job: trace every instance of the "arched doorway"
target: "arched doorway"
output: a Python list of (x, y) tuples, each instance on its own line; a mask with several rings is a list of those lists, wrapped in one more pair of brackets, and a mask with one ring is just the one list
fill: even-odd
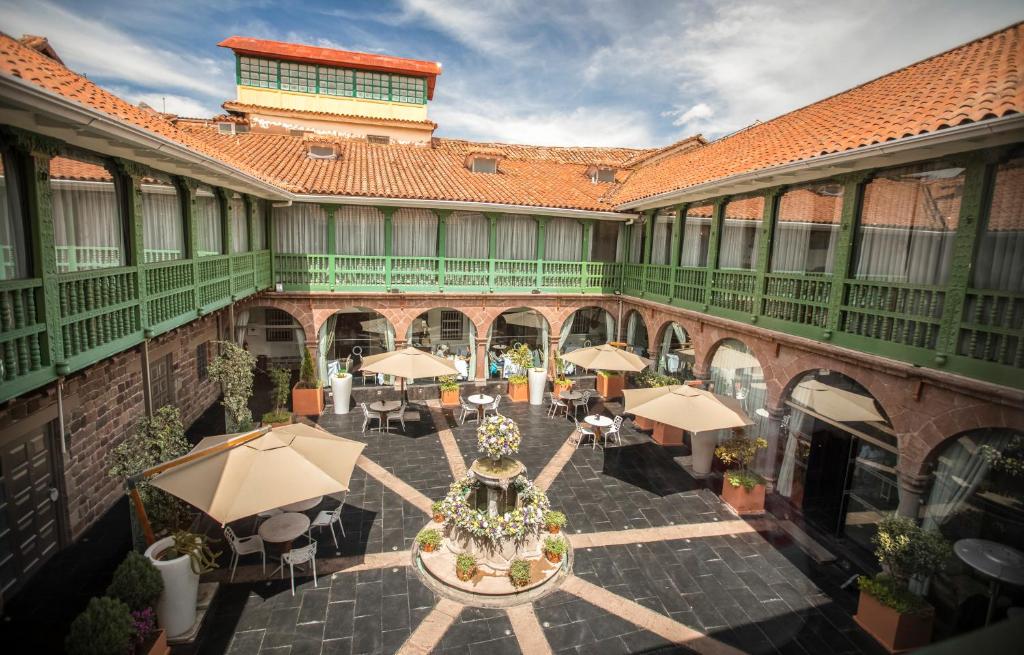
[(257, 358), (257, 368), (264, 371), (272, 367), (298, 369), (306, 343), (305, 332), (298, 320), (285, 310), (269, 307), (250, 307), (235, 313), (235, 341), (246, 349)]
[[(378, 312), (371, 309), (360, 307), (353, 307), (339, 310), (325, 321), (319, 333), (320, 370), (321, 378), (327, 380), (341, 361), (351, 357), (353, 368), (358, 367), (364, 357), (394, 350), (395, 346), (395, 331), (388, 319)], [(353, 383), (374, 384), (378, 382), (372, 375), (362, 376), (357, 374)]]
[(682, 381), (692, 379), (692, 370), (694, 362), (694, 350), (688, 334), (684, 327), (675, 321), (664, 324), (659, 335), (656, 361), (658, 372), (674, 377)]
[(646, 322), (638, 311), (634, 310), (630, 310), (627, 314), (625, 320), (625, 327), (624, 338), (627, 345), (635, 353), (644, 357), (648, 357), (649, 347), (649, 342)]
[(898, 450), (895, 433), (882, 407), (862, 385), (845, 375), (825, 369), (808, 371), (791, 381), (784, 399), (785, 410), (780, 428), (781, 456), (775, 491), (802, 511), (806, 521), (826, 534), (849, 540), (866, 554), (874, 548), (870, 541), (875, 534), (878, 520), (897, 509), (899, 502), (896, 467)]
[(476, 328), (472, 321), (461, 311), (449, 308), (435, 308), (422, 313), (411, 323), (406, 336), (409, 345), (442, 357), (450, 358), (459, 370), (459, 378), (463, 380), (472, 380), (475, 374), (476, 358)]
[[(767, 477), (772, 471), (769, 453), (775, 453), (775, 443), (766, 429), (769, 415), (765, 409), (767, 388), (760, 363), (749, 347), (744, 343), (735, 339), (724, 339), (718, 343), (713, 352), (708, 370), (709, 375), (708, 390), (720, 395), (728, 396), (735, 399), (754, 423), (746, 429), (747, 435), (753, 438), (764, 437), (770, 442), (767, 451), (760, 451), (752, 467), (760, 474)], [(719, 432), (716, 440), (721, 441), (728, 437), (729, 430)]]
[(607, 310), (597, 307), (585, 307), (577, 310), (564, 321), (559, 338), (559, 351), (565, 353), (581, 348), (604, 344), (614, 340), (615, 334), (615, 324), (613, 316)]
[(510, 348), (521, 343), (527, 345), (534, 354), (534, 366), (547, 367), (547, 346), (550, 328), (547, 320), (539, 311), (530, 308), (522, 307), (505, 311), (494, 319), (488, 332), (485, 351), (487, 359), (486, 374), (488, 378), (506, 378), (512, 373), (509, 364), (505, 362), (504, 353)]

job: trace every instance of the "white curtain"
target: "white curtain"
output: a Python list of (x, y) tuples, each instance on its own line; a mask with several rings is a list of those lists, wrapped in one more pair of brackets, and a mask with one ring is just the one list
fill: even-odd
[(328, 378), (328, 361), (333, 355), (333, 350), (335, 331), (337, 320), (337, 314), (333, 314), (324, 323), (318, 336), (318, 363), (321, 381), (324, 386), (329, 386), (330, 382)]
[(445, 256), (451, 258), (486, 259), (488, 255), (488, 220), (483, 214), (468, 212), (453, 212), (446, 221), (446, 251)]
[(564, 352), (565, 345), (571, 333), (576, 314), (574, 314), (566, 319), (561, 328), (559, 337), (558, 346), (560, 351)]
[(121, 266), (125, 264), (124, 231), (115, 187), (111, 175), (101, 166), (81, 162), (89, 169), (85, 174), (95, 179), (88, 181), (61, 179), (55, 175), (79, 175), (71, 171), (62, 170), (72, 161), (65, 158), (55, 157), (51, 162), (51, 187), (55, 245), (57, 249), (58, 269), (63, 272)]
[(583, 227), (578, 221), (568, 218), (552, 218), (547, 221), (545, 239), (545, 261), (559, 261), (578, 262), (582, 260)]
[(141, 184), (142, 196), (144, 257), (144, 262), (157, 262), (184, 258), (186, 253), (184, 224), (181, 200), (177, 189), (169, 178), (158, 177)]
[(855, 269), (855, 278), (865, 280), (932, 285), (944, 284), (949, 272), (955, 232), (949, 231), (938, 231), (896, 227), (864, 227), (858, 230), (857, 263)]
[(838, 230), (837, 225), (823, 225), (804, 222), (779, 222), (774, 239), (771, 266), (772, 272), (789, 273), (801, 273), (806, 272), (831, 274), (834, 258), (834, 247)]
[[(1007, 430), (965, 435), (945, 447), (939, 457), (932, 488), (925, 509), (925, 516), (921, 526), (927, 529), (938, 529), (954, 517), (974, 494), (992, 467), (990, 458), (995, 453), (1001, 453), (1010, 443), (1013, 433)], [(990, 450), (986, 457), (985, 449)]]
[(300, 362), (304, 358), (304, 354), (307, 350), (306, 343), (306, 338), (304, 329), (297, 325), (294, 329), (295, 340), (298, 347), (298, 355)]
[(244, 200), (237, 194), (231, 198), (229, 204), (232, 246), (232, 253), (248, 252), (249, 248), (248, 229)]
[(625, 261), (628, 263), (641, 263), (642, 259), (642, 245), (645, 226), (635, 221), (630, 227), (631, 232), (628, 252)]
[(529, 216), (509, 214), (504, 214), (499, 217), (496, 224), (496, 258), (511, 260), (536, 260), (537, 228), (537, 221)]
[(634, 345), (639, 321), (639, 315), (635, 312), (631, 312), (628, 317), (627, 321), (626, 336), (626, 343), (630, 345)]
[(405, 208), (395, 211), (392, 218), (393, 222), (393, 252), (394, 256), (411, 257), (437, 257), (437, 231), (438, 223), (436, 213), (426, 209), (414, 209)]
[(0, 171), (0, 280), (28, 277), (27, 262), (24, 251), (25, 245), (23, 217), (20, 210), (21, 205), (17, 172), (11, 172), (8, 161), (4, 158), (3, 167)]
[(374, 207), (354, 206), (340, 206), (335, 209), (336, 239), (337, 254), (353, 256), (378, 256), (383, 257), (385, 253), (384, 230), (384, 215)]
[(223, 242), (219, 200), (211, 188), (201, 185), (196, 191), (195, 206), (195, 223), (197, 232), (198, 252), (199, 257), (223, 254)]
[(739, 220), (725, 219), (723, 227), (719, 255), (719, 268), (749, 270), (756, 269), (761, 220)]
[(274, 224), (277, 252), (299, 254), (327, 254), (326, 213), (319, 204), (297, 203), (289, 207), (274, 207)]
[(794, 409), (791, 412), (787, 432), (787, 438), (782, 461), (776, 483), (776, 491), (781, 495), (788, 498), (792, 496), (797, 448), (799, 444), (798, 434), (808, 434), (814, 419), (801, 411)]
[(604, 311), (605, 329), (605, 343), (615, 340), (615, 320), (611, 313), (607, 311)]
[(468, 327), (469, 363), (469, 369), (467, 378), (470, 380), (474, 380), (476, 375), (477, 347), (476, 349), (476, 332), (475, 325), (467, 319)]
[(235, 314), (235, 338), (237, 345), (241, 346), (245, 343), (246, 339), (247, 326), (249, 321), (250, 314), (249, 310), (243, 310)]
[[(711, 222), (712, 218), (692, 215), (688, 213), (685, 220), (680, 266), (691, 267), (703, 267), (707, 265), (708, 240)], [(699, 213), (707, 212), (710, 216), (711, 208), (697, 208)]]
[(973, 288), (988, 289), (1020, 293), (1024, 292), (1024, 194), (1020, 194), (1021, 180), (1024, 175), (1024, 157), (1017, 157), (997, 166), (991, 203), (984, 232), (980, 235), (977, 255), (973, 263)]
[(656, 215), (653, 229), (651, 257), (651, 264), (660, 265), (670, 265), (672, 256), (671, 252), (672, 238), (675, 231), (675, 211), (659, 211)]
[(253, 251), (259, 251), (267, 248), (266, 239), (266, 218), (266, 202), (258, 199), (253, 199), (252, 204), (253, 220), (252, 224), (251, 247)]
[(541, 320), (541, 331), (542, 335), (539, 350), (541, 353), (540, 361), (536, 364), (541, 367), (546, 368), (548, 364), (549, 338), (549, 325), (546, 319), (542, 317)]

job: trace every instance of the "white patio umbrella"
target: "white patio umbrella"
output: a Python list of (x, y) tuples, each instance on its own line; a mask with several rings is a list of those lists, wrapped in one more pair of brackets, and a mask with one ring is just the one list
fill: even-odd
[(506, 313), (502, 315), (507, 324), (538, 329), (542, 329), (544, 325), (544, 319), (537, 312), (530, 310), (521, 310)]
[(794, 387), (791, 396), (794, 401), (823, 416), (839, 422), (884, 422), (885, 418), (877, 411), (874, 400), (870, 397), (845, 390), (812, 379), (801, 382)]
[(579, 349), (562, 355), (562, 359), (587, 369), (596, 370), (638, 372), (650, 365), (652, 361), (608, 344)]
[(333, 435), (323, 430), (301, 423), (269, 429), (263, 434), (230, 434), (205, 438), (187, 455), (156, 467), (162, 471), (148, 479), (151, 484), (189, 503), (223, 524), (299, 501), (348, 490), (353, 469), (366, 444)]
[(458, 370), (452, 361), (412, 347), (407, 347), (401, 350), (382, 353), (364, 358), (361, 370), (388, 375), (392, 375), (401, 379), (403, 398), (408, 401), (405, 380), (410, 379), (435, 377), (453, 375), (458, 375)]
[(747, 426), (754, 424), (734, 399), (684, 385), (672, 385), (663, 387), (624, 390), (624, 411), (645, 418), (691, 432), (701, 432)]
[(736, 370), (752, 368), (760, 368), (760, 364), (756, 357), (749, 353), (744, 352), (731, 347), (727, 344), (722, 344), (715, 353), (712, 360), (712, 366), (719, 369), (726, 370)]

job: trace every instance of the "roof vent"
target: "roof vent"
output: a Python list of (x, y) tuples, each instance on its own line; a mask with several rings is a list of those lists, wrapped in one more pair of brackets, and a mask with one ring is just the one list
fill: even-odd
[(617, 167), (604, 163), (597, 163), (589, 166), (587, 170), (587, 174), (590, 178), (592, 183), (596, 184), (601, 183), (614, 183), (616, 180)]
[(475, 173), (487, 173), (494, 174), (499, 172), (498, 167), (499, 160), (501, 159), (502, 151), (491, 148), (473, 150), (468, 153), (465, 162), (466, 167), (471, 171)]
[(307, 154), (310, 159), (323, 160), (333, 160), (337, 159), (337, 153), (335, 145), (322, 143), (309, 143), (307, 147)]
[(384, 135), (376, 135), (368, 134), (366, 138), (369, 144), (384, 145), (388, 145), (390, 142), (390, 136)]

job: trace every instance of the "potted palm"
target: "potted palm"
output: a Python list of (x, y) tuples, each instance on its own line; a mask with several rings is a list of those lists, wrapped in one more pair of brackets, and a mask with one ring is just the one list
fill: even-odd
[(211, 551), (206, 536), (184, 531), (180, 531), (171, 536), (158, 540), (146, 549), (145, 555), (159, 571), (163, 581), (163, 590), (157, 602), (156, 609), (160, 624), (172, 639), (189, 631), (196, 621), (199, 578), (201, 574), (216, 569), (216, 558), (220, 555)]
[(442, 406), (459, 406), (459, 392), (460, 386), (455, 375), (451, 376), (444, 376), (439, 379), (440, 398)]
[(765, 480), (749, 468), (758, 449), (767, 448), (767, 441), (762, 438), (753, 439), (747, 436), (743, 428), (733, 430), (733, 435), (714, 450), (714, 454), (728, 467), (723, 484), (721, 498), (740, 514), (764, 513), (765, 500)]
[(883, 571), (873, 577), (861, 576), (858, 580), (860, 595), (855, 621), (867, 632), (892, 653), (919, 648), (930, 643), (934, 619), (934, 608), (922, 597), (910, 590), (911, 580), (922, 581), (944, 568), (951, 554), (951, 548), (947, 540), (937, 532), (923, 529), (909, 518), (892, 515), (879, 520), (877, 532), (872, 541), (876, 546), (875, 555)]
[(567, 545), (564, 539), (560, 537), (550, 536), (545, 538), (543, 545), (544, 552), (547, 559), (552, 563), (557, 563), (561, 562), (563, 556), (567, 551)]
[(324, 406), (323, 390), (314, 366), (311, 355), (308, 349), (304, 349), (300, 372), (299, 381), (292, 390), (292, 404), (294, 413), (303, 416), (318, 416), (323, 412)]
[(348, 360), (345, 360), (339, 369), (331, 378), (331, 386), (333, 401), (333, 413), (336, 415), (343, 415), (349, 413), (353, 380), (352, 374), (348, 372)]
[(464, 582), (468, 582), (476, 575), (477, 569), (477, 561), (474, 555), (466, 553), (461, 553), (456, 559), (456, 573), (458, 578)]
[(523, 402), (529, 400), (528, 377), (526, 373), (533, 365), (533, 356), (527, 344), (519, 344), (507, 350), (506, 356), (519, 372), (509, 376), (508, 381), (508, 396), (512, 402)]
[(290, 424), (292, 420), (292, 415), (285, 406), (290, 395), (291, 379), (291, 374), (288, 369), (273, 367), (266, 371), (274, 387), (271, 395), (274, 409), (262, 415), (262, 424), (277, 427)]

